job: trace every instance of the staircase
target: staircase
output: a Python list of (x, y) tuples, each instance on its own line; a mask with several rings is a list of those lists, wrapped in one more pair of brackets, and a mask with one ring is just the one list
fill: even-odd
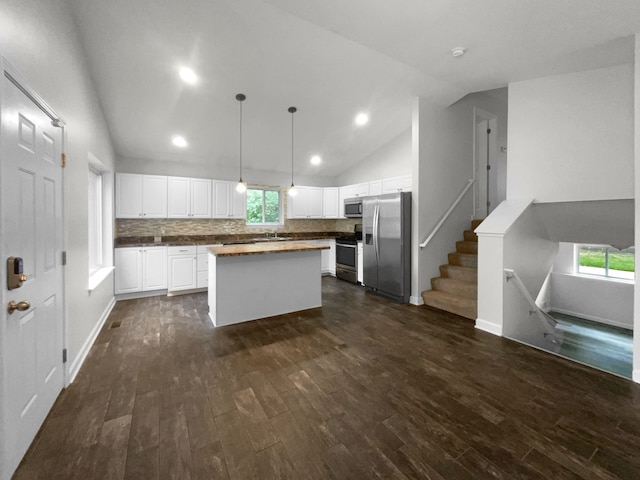
[(448, 254), (448, 264), (439, 266), (441, 276), (431, 279), (432, 290), (425, 291), (421, 293), (425, 305), (456, 314), (474, 320), (477, 316), (477, 257), (478, 247), (477, 236), (473, 232), (483, 220), (471, 220), (471, 230), (464, 230), (464, 240), (456, 242), (456, 251)]

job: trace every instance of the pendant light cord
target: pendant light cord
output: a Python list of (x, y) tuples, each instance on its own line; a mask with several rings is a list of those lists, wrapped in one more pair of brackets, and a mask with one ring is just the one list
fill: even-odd
[(297, 108), (293, 106), (288, 108), (288, 110), (291, 114), (291, 170), (291, 176), (292, 182), (291, 180), (292, 187), (294, 186), (294, 182), (293, 180), (294, 176), (293, 172), (294, 172), (294, 119), (294, 114), (297, 110)]
[(240, 154), (240, 178), (242, 181), (242, 127), (243, 123), (242, 108), (242, 101), (240, 101), (240, 119), (239, 132), (240, 146), (239, 150)]

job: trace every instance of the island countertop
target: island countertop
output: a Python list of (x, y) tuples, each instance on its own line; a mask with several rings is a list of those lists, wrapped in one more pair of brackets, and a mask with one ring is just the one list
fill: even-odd
[(296, 252), (314, 250), (321, 250), (330, 249), (330, 246), (294, 241), (287, 242), (268, 242), (253, 244), (230, 245), (218, 247), (208, 247), (209, 252), (218, 257), (249, 255), (264, 254), (279, 253)]

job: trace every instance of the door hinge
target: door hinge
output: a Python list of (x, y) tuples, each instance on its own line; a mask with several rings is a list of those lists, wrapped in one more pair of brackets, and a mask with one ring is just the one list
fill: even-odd
[(486, 166), (487, 171), (491, 170), (491, 165), (487, 164), (487, 168)]
[(66, 266), (67, 262), (67, 253), (66, 251), (62, 251), (61, 254), (61, 262), (62, 266)]
[(486, 130), (488, 131), (485, 133), (490, 134), (491, 133), (491, 129), (490, 128)]
[(66, 363), (67, 361), (67, 349), (65, 348), (62, 353), (63, 363)]
[(63, 153), (61, 155), (61, 164), (62, 168), (65, 168), (66, 166), (66, 155), (67, 154)]

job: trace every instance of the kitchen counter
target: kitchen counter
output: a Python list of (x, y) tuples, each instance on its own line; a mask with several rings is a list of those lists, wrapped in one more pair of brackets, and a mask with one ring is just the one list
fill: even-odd
[(233, 245), (209, 248), (208, 277), (208, 292), (209, 318), (216, 327), (279, 315), (322, 306), (321, 281), (321, 250), (328, 249), (328, 246), (301, 242), (275, 242), (245, 245)]
[(209, 252), (218, 257), (237, 256), (265, 254), (281, 253), (288, 252), (298, 252), (312, 250), (322, 250), (329, 249), (330, 246), (314, 244), (298, 241), (291, 241), (287, 242), (267, 242), (251, 244), (230, 245), (219, 247), (212, 247), (208, 248)]
[(154, 236), (141, 236), (119, 237), (115, 238), (114, 243), (115, 248), (122, 247), (170, 246), (196, 245), (229, 244), (249, 242), (269, 242), (274, 240), (279, 241), (300, 241), (311, 240), (330, 239), (347, 234), (347, 232), (289, 232), (285, 233), (279, 233), (277, 237), (267, 237), (260, 233), (238, 234), (206, 235), (188, 235), (162, 236), (160, 242), (154, 242)]

